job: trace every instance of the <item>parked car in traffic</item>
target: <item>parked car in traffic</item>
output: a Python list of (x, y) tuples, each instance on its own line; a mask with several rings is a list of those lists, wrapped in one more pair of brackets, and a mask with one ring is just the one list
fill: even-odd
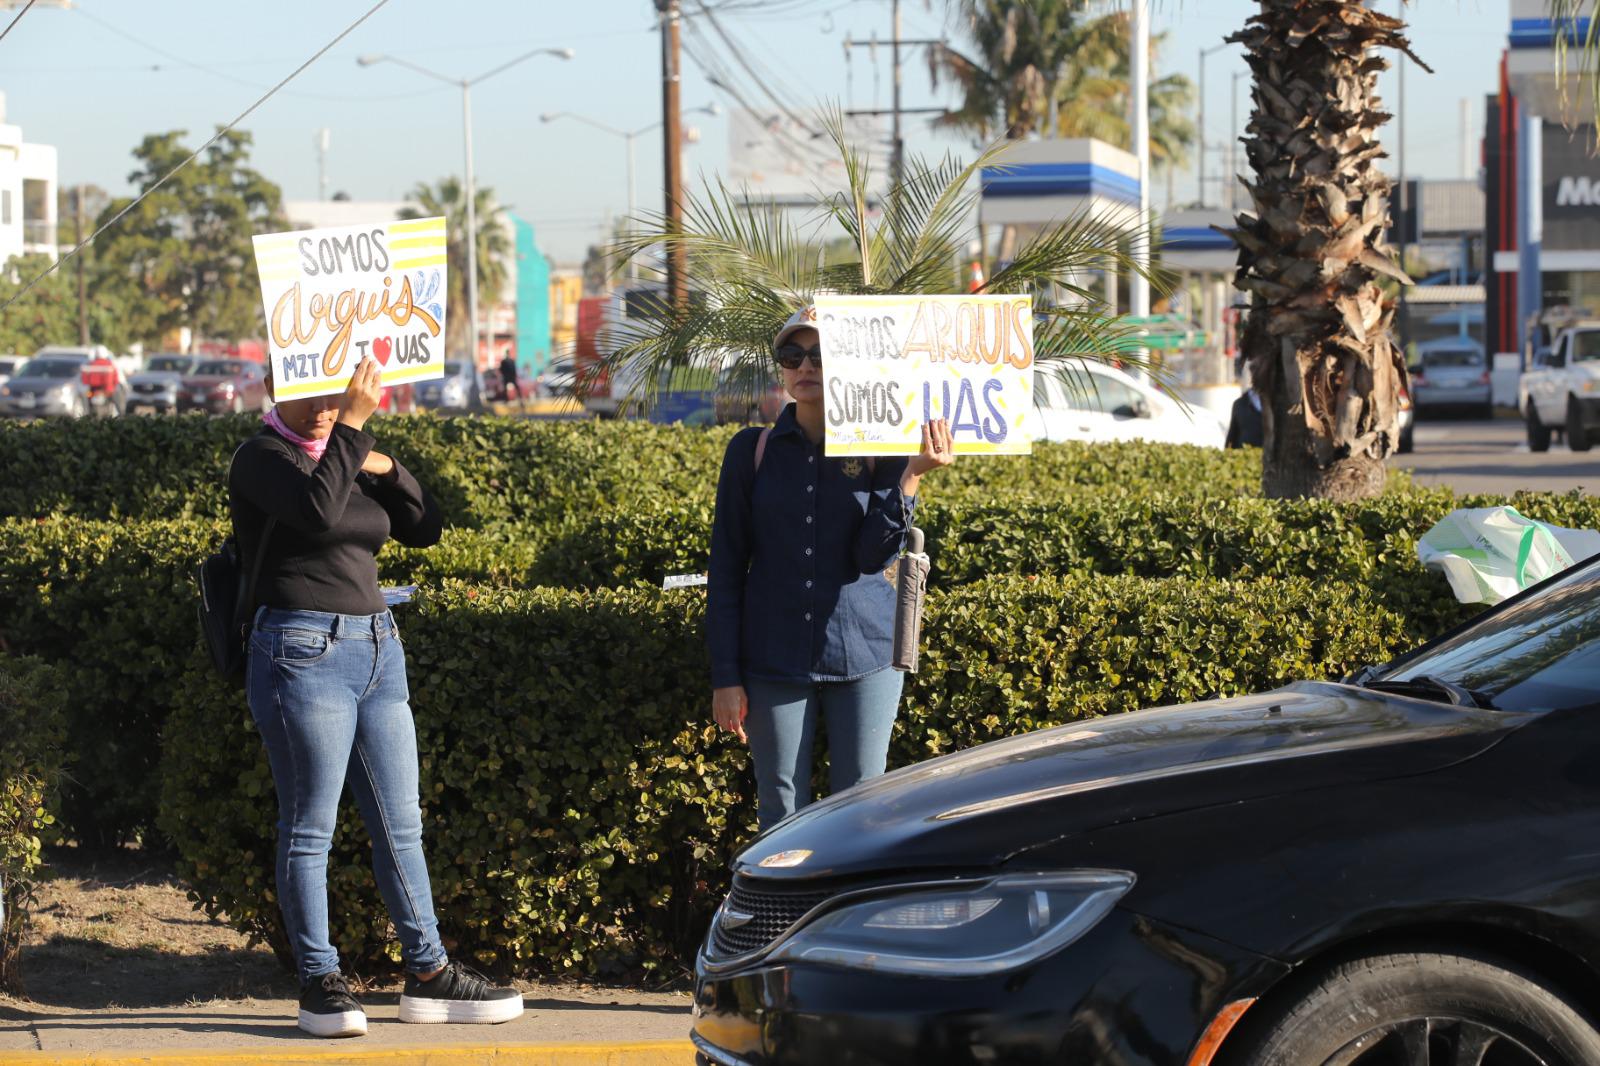
[(574, 396), (576, 388), (576, 364), (574, 359), (569, 356), (552, 360), (535, 379), (535, 394), (542, 398), (561, 398)]
[(1543, 452), (1549, 449), (1553, 431), (1564, 431), (1569, 448), (1575, 451), (1589, 451), (1600, 426), (1600, 319), (1582, 319), (1557, 335), (1552, 346), (1536, 349), (1532, 365), (1522, 374), (1518, 388), (1518, 406), (1525, 422), (1528, 445), (1532, 451)]
[(418, 382), (415, 388), (416, 402), (425, 409), (481, 410), (484, 402), (484, 387), (483, 374), (468, 360), (445, 360), (445, 374), (444, 378)]
[(772, 424), (791, 399), (780, 382), (763, 367), (760, 371), (737, 363), (723, 368), (717, 375), (713, 401), (715, 424), (743, 423), (748, 424)]
[(1418, 415), (1429, 415), (1447, 410), (1465, 410), (1479, 417), (1488, 418), (1493, 416), (1491, 381), (1486, 353), (1481, 343), (1471, 337), (1450, 335), (1417, 344), (1417, 358), (1411, 369), (1411, 399)]
[(1600, 775), (1593, 773), (1600, 665), (1600, 558), (1563, 572), (1399, 659), (1334, 682), (1308, 679), (1271, 692), (1097, 718), (978, 746), (872, 779), (805, 808), (760, 836), (735, 859), (732, 884), (698, 955), (692, 1036), (702, 1063), (736, 1066), (1051, 1063), (1109, 1066), (1421, 1066), (1592, 1066), (1600, 1061), (1594, 990), (1600, 986), (1600, 851), (1588, 845), (1600, 817)]
[(193, 373), (199, 362), (198, 358), (179, 354), (157, 354), (148, 359), (144, 368), (129, 379), (126, 410), (131, 414), (147, 411), (159, 413), (175, 413), (178, 409), (178, 394), (185, 376)]
[(14, 417), (86, 417), (91, 411), (88, 386), (82, 380), (82, 370), (89, 360), (85, 354), (68, 354), (36, 356), (23, 364), (0, 389), (0, 415)]
[(264, 410), (271, 405), (266, 392), (263, 364), (245, 360), (228, 359), (224, 360), (202, 360), (181, 381), (177, 395), (179, 413), (198, 410), (214, 414), (242, 412), (248, 410)]
[(1202, 407), (1183, 408), (1176, 400), (1108, 365), (1074, 363), (1063, 368), (1035, 371), (1035, 438), (1053, 441), (1072, 440), (1098, 442), (1141, 440), (1223, 447), (1227, 426), (1219, 416)]

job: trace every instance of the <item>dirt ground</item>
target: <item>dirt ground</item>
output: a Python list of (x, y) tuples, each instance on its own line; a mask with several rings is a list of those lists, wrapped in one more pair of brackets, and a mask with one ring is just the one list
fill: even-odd
[(165, 862), (133, 849), (92, 854), (70, 846), (51, 849), (47, 856), (49, 878), (40, 887), (20, 959), (25, 996), (34, 1004), (72, 1008), (190, 1006), (221, 999), (295, 996), (297, 987), (265, 946), (248, 947), (246, 938), (194, 908)]

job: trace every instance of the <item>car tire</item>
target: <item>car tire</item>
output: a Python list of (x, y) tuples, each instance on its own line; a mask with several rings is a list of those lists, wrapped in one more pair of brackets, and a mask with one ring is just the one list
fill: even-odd
[(1481, 1050), (1501, 1049), (1502, 1056), (1488, 1061), (1543, 1063), (1547, 1066), (1584, 1066), (1600, 1062), (1600, 1034), (1578, 1009), (1542, 981), (1514, 964), (1470, 951), (1420, 951), (1359, 957), (1330, 968), (1298, 987), (1300, 994), (1282, 1002), (1270, 1001), (1253, 1009), (1266, 1011), (1253, 1019), (1249, 1013), (1239, 1034), (1243, 1054), (1229, 1059), (1244, 1066), (1373, 1066), (1393, 1062), (1481, 1062)]
[(1582, 406), (1575, 397), (1569, 395), (1566, 424), (1567, 431), (1566, 436), (1569, 449), (1575, 452), (1587, 452), (1592, 446), (1593, 442), (1584, 420)]
[(1529, 400), (1526, 408), (1525, 419), (1528, 445), (1531, 452), (1547, 452), (1551, 445), (1552, 429), (1543, 423), (1533, 402)]
[(1414, 426), (1409, 426), (1401, 431), (1398, 443), (1398, 454), (1409, 454), (1413, 452), (1414, 448)]
[(1492, 401), (1484, 404), (1478, 409), (1478, 418), (1481, 420), (1491, 420), (1495, 418), (1495, 406)]

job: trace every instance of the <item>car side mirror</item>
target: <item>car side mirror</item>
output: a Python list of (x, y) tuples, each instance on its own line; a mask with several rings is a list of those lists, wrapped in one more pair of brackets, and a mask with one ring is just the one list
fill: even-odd
[(1560, 368), (1565, 366), (1566, 361), (1565, 354), (1560, 352), (1550, 352), (1546, 358), (1546, 365), (1552, 368)]
[(1143, 398), (1137, 398), (1132, 405), (1132, 410), (1134, 417), (1142, 418), (1146, 419), (1151, 418), (1153, 414), (1151, 406), (1147, 400)]

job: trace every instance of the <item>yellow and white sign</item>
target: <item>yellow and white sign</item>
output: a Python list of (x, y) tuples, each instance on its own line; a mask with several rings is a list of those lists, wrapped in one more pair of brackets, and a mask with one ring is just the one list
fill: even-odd
[(921, 428), (928, 420), (948, 419), (957, 454), (1030, 454), (1032, 442), (1034, 358), (1030, 296), (971, 295), (818, 296), (816, 302), (823, 355), (827, 455), (834, 456), (915, 455), (921, 448)]
[(383, 366), (382, 385), (389, 386), (443, 376), (447, 282), (445, 218), (432, 218), (262, 235), (253, 238), (267, 322), (276, 397), (281, 400), (343, 392), (362, 357), (372, 356)]

